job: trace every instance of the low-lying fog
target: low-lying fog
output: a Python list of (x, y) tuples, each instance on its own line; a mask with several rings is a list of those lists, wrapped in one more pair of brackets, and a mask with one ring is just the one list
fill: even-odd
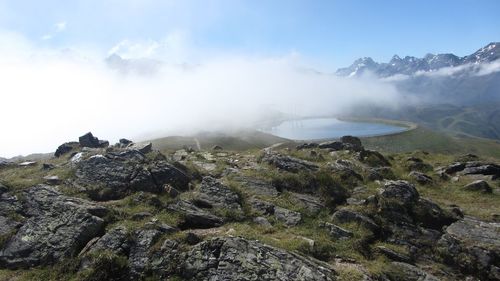
[(0, 112), (0, 156), (7, 157), (23, 154), (54, 151), (60, 143), (73, 140), (90, 130), (100, 138), (113, 142), (122, 137), (137, 139), (143, 137), (187, 134), (202, 130), (221, 130), (254, 126), (268, 111), (278, 111), (299, 116), (310, 116), (344, 114), (362, 102), (396, 107), (401, 98), (391, 84), (367, 78), (361, 79), (340, 78), (333, 75), (320, 74), (306, 69), (302, 60), (295, 54), (287, 54), (277, 57), (266, 57), (239, 55), (206, 57), (196, 62), (187, 61), (184, 65), (148, 60), (115, 61), (112, 68), (105, 60), (107, 55), (91, 55), (78, 49), (62, 50), (35, 47), (21, 37), (0, 35), (0, 91), (1, 95)]

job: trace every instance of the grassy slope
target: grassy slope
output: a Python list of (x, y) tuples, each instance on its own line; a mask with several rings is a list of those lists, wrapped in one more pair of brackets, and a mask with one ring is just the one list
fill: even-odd
[(468, 137), (454, 137), (428, 129), (421, 127), (416, 128), (416, 129), (401, 133), (392, 135), (372, 137), (362, 138), (363, 143), (367, 148), (389, 153), (405, 152), (417, 150), (423, 150), (436, 153), (464, 154), (469, 153), (477, 154), (485, 157), (500, 158), (500, 142), (493, 140)]
[(275, 136), (261, 132), (252, 130), (243, 130), (241, 131), (237, 131), (230, 133), (202, 133), (189, 137), (173, 136), (151, 140), (155, 148), (164, 151), (180, 149), (184, 147), (192, 147), (193, 149), (197, 149), (197, 145), (196, 140), (199, 143), (201, 150), (208, 150), (217, 144), (227, 150), (239, 151), (258, 148), (262, 148), (281, 142), (288, 141), (288, 140)]

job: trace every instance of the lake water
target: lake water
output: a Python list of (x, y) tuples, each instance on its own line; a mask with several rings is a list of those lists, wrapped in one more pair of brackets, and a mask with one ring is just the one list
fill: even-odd
[(390, 134), (404, 131), (408, 128), (399, 126), (391, 125), (380, 123), (358, 122), (341, 121), (334, 118), (313, 118), (309, 119), (305, 119), (284, 121), (279, 125), (265, 132), (284, 138), (296, 140), (308, 140), (321, 139), (338, 138), (345, 135), (350, 135), (359, 137)]

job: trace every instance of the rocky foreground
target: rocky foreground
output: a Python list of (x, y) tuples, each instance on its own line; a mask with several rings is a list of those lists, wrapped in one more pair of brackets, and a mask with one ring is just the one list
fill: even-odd
[(53, 158), (48, 161), (15, 163), (2, 160), (0, 167), (0, 280), (428, 280), (500, 280), (500, 164), (474, 156), (433, 155), (425, 152), (388, 155), (365, 149), (359, 139), (347, 136), (333, 142), (275, 146), (260, 151), (230, 152), (217, 145), (212, 151), (196, 151), (190, 148), (174, 151), (155, 151), (150, 144), (136, 144), (124, 139), (112, 146), (89, 133), (72, 142), (59, 146)]

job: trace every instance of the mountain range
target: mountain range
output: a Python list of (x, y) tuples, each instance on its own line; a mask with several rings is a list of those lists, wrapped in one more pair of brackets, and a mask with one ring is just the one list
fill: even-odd
[(345, 68), (341, 68), (337, 70), (336, 74), (340, 76), (359, 76), (370, 72), (379, 77), (389, 77), (399, 74), (408, 75), (412, 75), (424, 72), (434, 72), (446, 67), (455, 67), (467, 65), (472, 65), (486, 63), (490, 63), (500, 58), (500, 42), (492, 42), (474, 53), (463, 57), (460, 57), (450, 53), (442, 54), (426, 54), (423, 58), (419, 58), (412, 56), (406, 56), (402, 58), (395, 54), (388, 63), (380, 63), (376, 62), (370, 57), (359, 58), (350, 66)]

